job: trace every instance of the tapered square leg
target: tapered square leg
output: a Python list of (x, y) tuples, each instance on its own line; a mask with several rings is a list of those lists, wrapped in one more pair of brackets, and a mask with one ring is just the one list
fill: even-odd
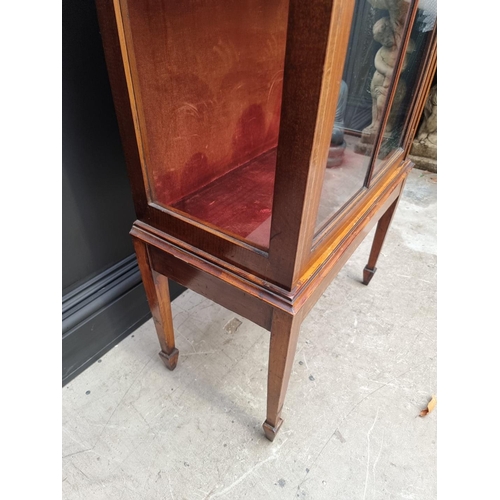
[(363, 271), (363, 284), (368, 285), (375, 273), (377, 269), (376, 267), (373, 269), (371, 269), (367, 266), (366, 265)]
[(263, 427), (266, 438), (273, 442), (283, 422), (281, 414), (295, 354), (300, 327), (300, 322), (298, 317), (280, 310), (275, 310), (273, 314), (271, 333), (269, 357), (268, 376), (267, 415)]
[(277, 427), (274, 427), (270, 424), (266, 420), (263, 425), (264, 432), (267, 439), (272, 442), (275, 438), (283, 422), (283, 418), (278, 418), (278, 422)]
[(400, 195), (386, 211), (383, 216), (379, 219), (376, 230), (368, 262), (363, 271), (363, 284), (368, 285), (373, 277), (377, 269), (376, 264), (379, 256), (394, 214), (399, 201)]
[(178, 349), (174, 348), (170, 354), (166, 354), (165, 352), (161, 351), (159, 353), (160, 358), (161, 358), (165, 366), (170, 370), (174, 370), (177, 364), (179, 353)]
[(159, 355), (166, 367), (170, 370), (174, 370), (177, 364), (179, 352), (175, 345), (175, 341), (171, 308), (171, 304), (169, 291), (168, 278), (152, 270), (146, 244), (137, 238), (133, 238), (134, 245), (143, 282), (161, 348)]

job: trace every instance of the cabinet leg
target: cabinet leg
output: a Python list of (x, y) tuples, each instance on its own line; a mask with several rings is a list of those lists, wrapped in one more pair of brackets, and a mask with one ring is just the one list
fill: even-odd
[(377, 270), (376, 265), (379, 256), (389, 227), (399, 201), (399, 197), (398, 197), (379, 220), (377, 226), (368, 262), (363, 271), (363, 284), (368, 285)]
[(151, 268), (147, 246), (139, 239), (133, 238), (136, 253), (140, 270), (148, 301), (152, 314), (161, 349), (159, 354), (166, 367), (170, 370), (174, 370), (177, 364), (179, 352), (175, 345), (170, 296), (169, 291), (168, 278), (152, 270)]
[(281, 417), (281, 413), (289, 380), (297, 343), (300, 326), (300, 322), (297, 317), (277, 309), (273, 315), (271, 332), (269, 358), (268, 377), (267, 416), (263, 426), (266, 437), (272, 442), (275, 438), (283, 422)]

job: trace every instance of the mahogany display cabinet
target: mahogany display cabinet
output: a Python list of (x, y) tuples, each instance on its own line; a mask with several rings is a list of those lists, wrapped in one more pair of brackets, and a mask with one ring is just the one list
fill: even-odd
[(372, 248), (362, 278), (367, 285), (375, 274), (377, 259), (412, 165), (407, 156), (436, 66), (436, 13), (414, 0), (97, 0), (101, 33), (137, 215), (131, 233), (161, 348), (160, 356), (169, 370), (175, 369), (180, 354), (175, 345), (168, 285), (168, 277), (270, 331), (267, 413), (263, 428), (268, 439), (273, 440), (282, 424), (281, 413), (302, 321), (364, 237), (377, 224)]

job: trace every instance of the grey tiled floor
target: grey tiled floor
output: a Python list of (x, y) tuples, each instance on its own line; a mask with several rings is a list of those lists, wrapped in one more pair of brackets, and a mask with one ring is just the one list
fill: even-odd
[[(261, 426), (265, 416), (266, 378), (269, 332), (188, 290), (173, 302), (174, 322), (181, 359), (175, 372), (166, 371), (158, 355), (158, 345), (152, 321), (146, 323), (63, 389), (63, 498), (68, 499), (288, 499), (436, 499), (436, 410), (423, 419), (417, 416), (436, 389), (436, 174), (413, 170), (378, 264), (378, 271), (368, 288), (359, 283), (372, 240), (369, 236), (338, 275), (303, 323), (283, 414), (284, 424), (273, 444), (263, 437)], [(235, 316), (242, 322), (234, 333), (224, 328)]]

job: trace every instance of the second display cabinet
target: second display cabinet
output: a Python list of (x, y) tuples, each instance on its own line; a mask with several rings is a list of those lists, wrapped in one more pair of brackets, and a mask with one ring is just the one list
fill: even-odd
[(282, 424), (281, 413), (302, 320), (371, 228), (378, 223), (363, 280), (367, 285), (373, 276), (382, 245), (412, 164), (406, 158), (436, 66), (435, 13), (420, 6), (421, 1), (389, 0), (184, 0), (97, 0), (102, 37), (137, 215), (131, 233), (161, 347), (160, 355), (168, 369), (175, 369), (180, 354), (175, 345), (167, 277), (271, 331), (266, 415), (263, 430), (272, 441)]

